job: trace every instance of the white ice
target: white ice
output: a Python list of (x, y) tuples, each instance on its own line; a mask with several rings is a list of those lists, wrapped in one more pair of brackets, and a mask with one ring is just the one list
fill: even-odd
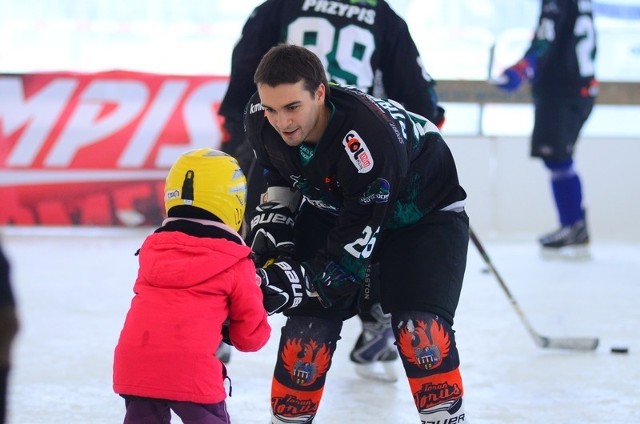
[[(640, 244), (592, 244), (592, 260), (579, 262), (544, 260), (533, 240), (488, 240), (478, 233), (494, 263), (537, 332), (547, 336), (591, 336), (601, 338), (598, 350), (586, 353), (543, 349), (536, 346), (492, 274), (485, 272), (487, 266), (471, 244), (466, 277), (455, 324), (465, 386), (467, 422), (476, 424), (527, 423), (640, 423), (640, 307)], [(23, 229), (4, 227), (2, 243), (13, 266), (12, 279), (22, 328), (14, 345), (9, 398), (9, 424), (122, 423), (124, 403), (111, 389), (112, 354), (131, 296), (138, 263), (134, 253), (150, 229)], [(358, 321), (347, 321), (329, 375), (317, 423), (419, 423), (405, 379), (391, 385), (358, 379), (347, 357), (359, 329)], [(262, 351), (251, 354), (233, 353), (229, 369), (233, 384), (233, 395), (227, 401), (234, 424), (267, 424), (271, 375), (282, 317), (271, 317), (272, 339)], [(608, 350), (615, 345), (629, 346), (629, 354), (613, 354)], [(404, 376), (399, 362), (397, 373)]]

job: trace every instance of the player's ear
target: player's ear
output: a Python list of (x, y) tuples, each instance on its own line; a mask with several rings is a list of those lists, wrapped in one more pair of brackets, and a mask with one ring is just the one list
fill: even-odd
[(320, 102), (324, 103), (326, 94), (326, 86), (322, 83), (320, 83), (317, 88), (315, 92), (315, 99)]

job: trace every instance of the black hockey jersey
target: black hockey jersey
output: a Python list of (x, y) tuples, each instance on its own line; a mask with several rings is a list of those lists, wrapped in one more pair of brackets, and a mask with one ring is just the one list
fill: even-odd
[(592, 5), (590, 0), (542, 0), (539, 22), (530, 47), (524, 56), (528, 58), (533, 57), (536, 64), (534, 77), (532, 81), (532, 88), (534, 96), (542, 96), (549, 95), (554, 96), (573, 97), (580, 96), (585, 97), (595, 95), (595, 78), (596, 36), (592, 14)]
[(343, 267), (362, 279), (379, 233), (388, 228), (399, 228), (416, 222), (431, 211), (446, 208), (462, 208), (466, 194), (459, 184), (456, 167), (451, 153), (434, 124), (420, 116), (406, 111), (400, 104), (372, 97), (355, 88), (330, 85), (329, 103), (335, 110), (309, 162), (302, 160), (300, 146), (291, 147), (286, 144), (266, 119), (257, 92), (249, 101), (245, 114), (245, 126), (248, 139), (256, 153), (258, 162), (268, 171), (266, 177), (269, 186), (284, 186), (297, 188), (309, 204), (338, 216), (337, 224), (329, 234), (326, 252)]
[(418, 50), (410, 35), (406, 22), (394, 12), (386, 2), (381, 0), (354, 1), (350, 0), (333, 1), (319, 0), (268, 0), (255, 9), (243, 28), (241, 37), (233, 51), (229, 86), (220, 108), (220, 113), (228, 121), (241, 121), (245, 104), (256, 89), (253, 79), (254, 73), (263, 55), (272, 47), (282, 42), (304, 46), (318, 55), (327, 71), (328, 80), (342, 84), (352, 85), (374, 96), (391, 98), (401, 103), (407, 108), (437, 123), (441, 120), (433, 81), (423, 66)]

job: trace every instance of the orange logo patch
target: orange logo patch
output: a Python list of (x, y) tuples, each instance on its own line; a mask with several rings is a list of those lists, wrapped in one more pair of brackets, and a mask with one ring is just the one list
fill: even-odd
[(398, 340), (398, 346), (402, 354), (408, 361), (421, 368), (429, 370), (437, 368), (442, 364), (444, 358), (448, 355), (450, 347), (449, 335), (438, 322), (432, 320), (430, 324), (418, 320), (412, 332), (406, 326), (401, 330)]
[(285, 344), (281, 357), (285, 367), (289, 372), (294, 382), (299, 385), (304, 386), (308, 386), (312, 384), (321, 376), (326, 373), (331, 358), (329, 348), (323, 343), (321, 347), (313, 340), (303, 344), (301, 339), (290, 339)]

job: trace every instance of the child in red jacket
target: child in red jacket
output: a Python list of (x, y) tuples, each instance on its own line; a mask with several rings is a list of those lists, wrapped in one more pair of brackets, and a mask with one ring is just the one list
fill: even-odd
[(113, 390), (124, 397), (126, 407), (125, 424), (144, 423), (170, 423), (171, 410), (185, 422), (196, 424), (221, 424), (230, 422), (225, 403), (224, 366), (215, 354), (224, 330), (231, 344), (241, 351), (257, 351), (268, 342), (270, 330), (250, 250), (238, 232), (245, 210), (246, 180), (235, 159), (217, 150), (204, 148), (188, 152), (179, 157), (170, 170), (165, 183), (165, 205), (167, 218), (155, 232), (146, 238), (139, 252), (139, 271), (134, 287), (134, 296), (115, 350), (113, 374)]

